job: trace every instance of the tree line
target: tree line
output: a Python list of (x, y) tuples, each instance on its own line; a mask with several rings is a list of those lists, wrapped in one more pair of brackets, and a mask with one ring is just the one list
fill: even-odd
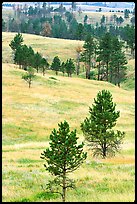
[(135, 47), (135, 20), (133, 19), (135, 15), (133, 11), (133, 17), (131, 21), (131, 25), (121, 26), (125, 19), (129, 18), (129, 11), (126, 9), (124, 12), (124, 18), (119, 17), (115, 14), (111, 16), (109, 23), (108, 21), (108, 17), (103, 15), (99, 23), (97, 22), (95, 26), (92, 23), (92, 19), (85, 15), (82, 23), (78, 23), (75, 16), (75, 13), (73, 12), (66, 11), (62, 4), (58, 8), (53, 10), (53, 7), (48, 7), (45, 1), (41, 9), (39, 5), (34, 8), (31, 5), (30, 7), (24, 6), (24, 8), (17, 7), (17, 9), (13, 8), (14, 12), (14, 17), (12, 18), (9, 16), (8, 22), (5, 22), (2, 18), (2, 30), (5, 31), (34, 34), (39, 35), (50, 37), (69, 39), (78, 40), (85, 40), (86, 36), (89, 34), (99, 39), (101, 37), (108, 31), (113, 35), (118, 36), (122, 40), (126, 41), (127, 45), (132, 49), (132, 54)]
[(35, 53), (31, 46), (23, 45), (23, 38), (21, 33), (17, 33), (14, 38), (9, 45), (13, 51), (14, 55), (14, 63), (20, 66), (18, 67), (26, 70), (29, 66), (34, 68), (37, 72), (41, 71), (44, 77), (46, 69), (54, 70), (56, 75), (58, 75), (58, 72), (62, 72), (64, 77), (65, 72), (70, 78), (74, 72), (79, 76), (81, 62), (83, 62), (85, 66), (85, 74), (86, 74), (85, 78), (90, 79), (94, 79), (103, 81), (107, 81), (116, 85), (120, 87), (120, 83), (125, 79), (127, 67), (125, 66), (127, 62), (124, 51), (122, 50), (123, 44), (116, 36), (112, 36), (110, 33), (106, 33), (99, 41), (90, 35), (89, 34), (84, 42), (83, 47), (79, 46), (76, 48), (77, 57), (74, 64), (74, 59), (70, 58), (65, 61), (61, 62), (60, 58), (57, 56), (54, 57), (50, 66), (47, 59), (38, 52)]
[[(13, 51), (14, 57), (14, 63), (20, 66), (18, 67), (25, 70), (28, 70), (29, 67), (33, 67), (36, 70), (37, 74), (40, 70), (43, 74), (44, 77), (45, 73), (45, 72), (47, 69), (54, 70), (57, 76), (59, 71), (63, 73), (63, 77), (66, 72), (69, 78), (70, 77), (71, 77), (75, 70), (74, 60), (70, 58), (65, 61), (67, 62), (61, 62), (61, 61), (58, 56), (56, 56), (54, 57), (52, 62), (51, 65), (49, 64), (47, 59), (44, 57), (38, 52), (35, 53), (32, 47), (30, 45), (29, 47), (25, 44), (23, 44), (23, 39), (22, 34), (18, 33), (18, 35), (17, 33), (12, 41), (11, 41), (9, 45)], [(32, 72), (32, 71), (33, 70), (29, 71)], [(30, 83), (29, 86), (30, 88)]]

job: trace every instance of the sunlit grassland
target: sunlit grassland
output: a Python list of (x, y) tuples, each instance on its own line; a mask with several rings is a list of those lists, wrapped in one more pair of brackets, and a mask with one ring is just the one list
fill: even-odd
[[(66, 39), (62, 39), (52, 38), (35, 35), (29, 34), (25, 34), (23, 33), (22, 35), (24, 40), (23, 44), (27, 44), (25, 45), (30, 46), (34, 49), (35, 52), (40, 52), (42, 55), (43, 56), (48, 59), (48, 62), (51, 63), (54, 57), (57, 56), (62, 60), (60, 61), (65, 61), (69, 58), (73, 58), (75, 61), (76, 57), (76, 47), (79, 45), (83, 46), (84, 41), (70, 40)], [(2, 35), (2, 62), (7, 63), (13, 63), (13, 56), (12, 51), (9, 45), (10, 43), (14, 38), (17, 33), (12, 32), (12, 33), (7, 32), (3, 32)]]
[[(49, 136), (53, 128), (58, 128), (58, 123), (65, 120), (70, 124), (70, 130), (77, 129), (77, 134), (79, 138), (78, 142), (84, 141), (84, 137), (80, 129), (80, 124), (89, 114), (89, 106), (91, 106), (98, 92), (105, 88), (112, 93), (113, 101), (117, 104), (115, 109), (120, 111), (120, 117), (115, 128), (126, 132), (125, 138), (121, 147), (121, 152), (116, 154), (114, 158), (101, 159), (92, 157), (92, 153), (85, 144), (84, 150), (88, 152), (88, 156), (86, 160), (78, 170), (70, 174), (70, 178), (75, 179), (77, 188), (76, 190), (68, 190), (66, 201), (71, 202), (87, 202), (132, 202), (135, 198), (135, 171), (134, 167), (135, 161), (135, 117), (135, 100), (134, 91), (125, 90), (117, 87), (109, 83), (105, 82), (89, 80), (74, 77), (55, 76), (54, 73), (49, 72), (43, 77), (41, 73), (37, 74), (36, 79), (32, 82), (32, 86), (29, 90), (27, 83), (21, 77), (24, 71), (19, 69), (13, 64), (9, 64), (3, 63), (2, 70), (2, 151), (2, 177), (2, 190), (3, 202), (36, 202), (40, 201), (44, 202), (59, 202), (61, 199), (58, 194), (52, 195), (43, 191), (41, 184), (45, 189), (45, 185), (52, 176), (46, 172), (43, 165), (45, 163), (40, 159), (40, 155), (45, 148), (49, 146)], [(53, 79), (49, 77), (54, 77), (58, 80)]]

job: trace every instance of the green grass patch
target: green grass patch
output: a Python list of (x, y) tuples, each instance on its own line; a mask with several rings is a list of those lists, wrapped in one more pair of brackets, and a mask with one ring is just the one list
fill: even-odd
[(41, 162), (41, 160), (34, 160), (26, 158), (22, 158), (16, 161), (21, 164), (25, 164), (36, 163)]

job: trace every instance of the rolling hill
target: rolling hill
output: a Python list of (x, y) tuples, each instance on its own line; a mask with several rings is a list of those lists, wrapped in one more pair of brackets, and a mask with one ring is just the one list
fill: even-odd
[[(41, 73), (37, 73), (30, 90), (25, 81), (20, 78), (25, 71), (20, 69), (12, 63), (12, 54), (8, 46), (9, 42), (16, 33), (3, 33), (2, 58), (3, 56), (2, 75), (2, 162), (2, 181), (3, 202), (58, 202), (62, 199), (57, 195), (52, 195), (44, 192), (40, 185), (44, 186), (51, 177), (45, 170), (40, 157), (41, 152), (49, 145), (49, 136), (53, 128), (58, 128), (58, 123), (65, 120), (70, 124), (70, 130), (77, 129), (78, 142), (85, 140), (80, 129), (80, 123), (88, 116), (89, 106), (92, 106), (93, 101), (99, 91), (103, 89), (109, 90), (112, 94), (113, 100), (116, 104), (116, 110), (120, 110), (120, 117), (115, 128), (127, 132), (121, 147), (121, 152), (117, 154), (114, 158), (101, 159), (93, 158), (92, 153), (85, 144), (85, 150), (89, 153), (86, 162), (76, 171), (70, 174), (70, 178), (75, 179), (76, 183), (77, 189), (68, 191), (66, 201), (71, 202), (133, 202), (135, 198), (135, 132), (135, 99), (134, 90), (126, 90), (117, 87), (107, 82), (88, 80), (74, 76), (70, 78), (62, 75), (55, 76), (54, 72), (47, 71), (44, 77)], [(32, 46), (36, 50), (49, 55), (50, 57), (60, 53), (60, 58), (65, 59), (69, 56), (75, 56), (73, 49), (77, 43), (84, 43), (70, 40), (53, 39), (45, 38), (38, 36), (23, 34), (24, 43)], [(131, 71), (132, 72), (132, 62), (130, 61)]]

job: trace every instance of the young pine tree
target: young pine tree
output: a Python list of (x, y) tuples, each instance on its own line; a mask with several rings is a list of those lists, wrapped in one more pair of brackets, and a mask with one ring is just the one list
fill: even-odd
[(61, 194), (62, 198), (62, 201), (65, 202), (66, 198), (66, 189), (70, 187), (71, 188), (75, 187), (74, 186), (74, 182), (67, 177), (67, 174), (76, 170), (83, 162), (86, 158), (88, 153), (84, 153), (83, 150), (84, 143), (77, 145), (77, 141), (78, 137), (76, 137), (76, 130), (70, 132), (69, 125), (65, 120), (63, 124), (61, 121), (61, 123), (57, 125), (59, 126), (59, 130), (53, 129), (52, 134), (51, 132), (50, 138), (51, 142), (49, 143), (51, 148), (47, 148), (42, 154), (41, 152), (41, 158), (45, 160), (47, 164), (44, 164), (45, 167), (54, 177), (55, 175), (55, 179), (49, 182), (47, 186), (48, 190), (49, 188), (52, 193), (57, 193)]
[(117, 129), (116, 134), (112, 129), (116, 124), (116, 122), (120, 115), (119, 111), (116, 112), (115, 109), (116, 103), (115, 105), (112, 101), (112, 96), (110, 92), (106, 90), (103, 90), (97, 94), (97, 99), (94, 99), (94, 103), (92, 108), (90, 107), (89, 109), (90, 117), (85, 119), (83, 123), (81, 123), (81, 128), (85, 136), (85, 139), (88, 141), (89, 145), (93, 151), (93, 156), (100, 156), (104, 158), (108, 156), (114, 156), (116, 152), (120, 149), (120, 145), (124, 136), (125, 133), (118, 130)]
[(32, 81), (35, 76), (34, 73), (34, 69), (31, 67), (30, 66), (27, 70), (27, 74), (26, 72), (22, 77), (22, 79), (24, 79), (29, 85), (29, 89), (31, 87)]

